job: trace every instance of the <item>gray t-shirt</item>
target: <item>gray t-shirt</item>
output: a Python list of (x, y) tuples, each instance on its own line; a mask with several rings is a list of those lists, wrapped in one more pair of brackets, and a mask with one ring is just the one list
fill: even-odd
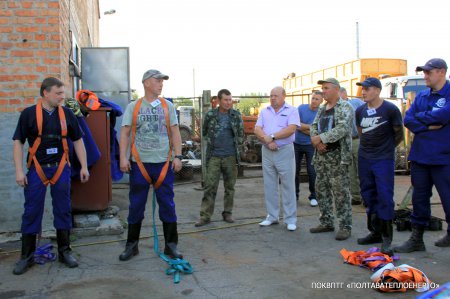
[[(136, 130), (135, 144), (142, 162), (147, 163), (159, 163), (166, 162), (169, 149), (169, 142), (164, 111), (160, 101), (156, 100), (149, 104), (146, 100), (143, 100), (138, 115)], [(122, 126), (131, 126), (133, 113), (137, 101), (129, 103), (123, 116)], [(166, 100), (169, 112), (170, 126), (178, 125), (178, 122), (175, 109), (172, 103)]]
[(235, 151), (233, 131), (232, 132), (230, 117), (229, 113), (222, 113), (218, 112), (218, 120), (219, 132), (216, 138), (214, 143), (212, 152), (212, 156), (221, 157), (225, 157), (235, 155)]

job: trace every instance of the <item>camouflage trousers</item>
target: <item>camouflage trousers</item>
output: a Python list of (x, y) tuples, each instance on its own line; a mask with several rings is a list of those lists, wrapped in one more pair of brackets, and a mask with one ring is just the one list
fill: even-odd
[(208, 160), (205, 182), (205, 190), (201, 205), (200, 217), (204, 220), (209, 220), (214, 212), (215, 200), (221, 174), (222, 173), (225, 192), (224, 193), (224, 209), (222, 213), (232, 214), (235, 189), (234, 190), (237, 174), (237, 164), (235, 156), (229, 156), (227, 157), (212, 157)]
[(344, 229), (351, 230), (352, 224), (352, 210), (349, 183), (349, 174), (348, 170), (349, 166), (341, 164), (340, 150), (335, 150), (322, 155), (317, 152), (314, 164), (316, 172), (316, 193), (320, 211), (320, 223), (325, 226), (334, 227), (333, 199), (337, 218), (339, 218), (339, 228)]
[(351, 196), (353, 200), (361, 202), (362, 200), (360, 190), (360, 182), (358, 174), (358, 157), (359, 143), (360, 139), (358, 138), (352, 140), (352, 163), (349, 167), (350, 184), (350, 188)]

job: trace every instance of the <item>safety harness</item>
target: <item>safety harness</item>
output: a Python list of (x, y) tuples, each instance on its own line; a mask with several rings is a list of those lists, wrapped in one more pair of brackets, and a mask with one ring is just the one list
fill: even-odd
[(340, 252), (344, 259), (344, 262), (348, 264), (355, 265), (375, 271), (379, 269), (389, 263), (390, 263), (399, 258), (395, 256), (391, 257), (388, 255), (381, 253), (379, 249), (374, 247), (366, 251), (349, 251), (343, 248)]
[(27, 168), (30, 168), (33, 161), (37, 173), (41, 180), (46, 187), (49, 183), (52, 185), (56, 184), (62, 173), (67, 162), (70, 167), (69, 154), (69, 149), (67, 141), (67, 126), (65, 114), (63, 109), (61, 106), (57, 106), (61, 129), (61, 138), (63, 149), (63, 154), (59, 163), (57, 170), (51, 179), (48, 179), (45, 174), (35, 155), (41, 143), (42, 137), (43, 116), (43, 112), (42, 103), (40, 99), (36, 106), (36, 117), (38, 129), (38, 135), (36, 139), (33, 144), (33, 146), (29, 148), (29, 155), (27, 164)]
[[(169, 267), (166, 271), (166, 275), (174, 275), (174, 283), (179, 283), (180, 279), (180, 273), (184, 273), (189, 274), (193, 273), (193, 268), (186, 260), (177, 258), (175, 259), (171, 259), (166, 255), (159, 251), (159, 243), (155, 220), (156, 200), (156, 195), (155, 190), (159, 188), (166, 176), (170, 163), (170, 159), (172, 155), (172, 142), (170, 128), (170, 121), (168, 107), (166, 100), (163, 98), (159, 98), (164, 111), (164, 116), (165, 116), (167, 132), (169, 140), (169, 148), (168, 157), (155, 184), (153, 183), (154, 187), (152, 203), (153, 228), (154, 250), (157, 255), (163, 260), (168, 263)], [(131, 132), (132, 133), (131, 140), (131, 155), (135, 160), (139, 168), (141, 173), (145, 179), (151, 186), (152, 180), (147, 171), (140, 157), (135, 144), (135, 139), (138, 115), (143, 99), (141, 98), (136, 103), (133, 113)]]
[(78, 102), (91, 110), (98, 110), (101, 106), (101, 105), (97, 96), (95, 93), (89, 90), (79, 90), (76, 94), (76, 98)]
[[(135, 140), (137, 124), (137, 120), (140, 107), (143, 99), (141, 97), (137, 102), (133, 111), (132, 125), (131, 129), (132, 133), (131, 138), (131, 155), (135, 160), (143, 176), (150, 185), (153, 183), (141, 160), (136, 146), (135, 145)], [(163, 98), (159, 98), (164, 111), (164, 115), (166, 120), (166, 124), (167, 132), (169, 140), (169, 150), (167, 159), (157, 180), (154, 184), (154, 189), (158, 189), (161, 184), (164, 180), (167, 173), (170, 161), (172, 154), (172, 143), (170, 129), (170, 122), (168, 108), (166, 100)]]
[(401, 265), (396, 267), (392, 264), (388, 264), (382, 268), (374, 274), (372, 275), (371, 279), (375, 284), (380, 292), (405, 292), (409, 289), (414, 289), (418, 292), (424, 292), (430, 289), (431, 280), (421, 271), (417, 269), (406, 264)]

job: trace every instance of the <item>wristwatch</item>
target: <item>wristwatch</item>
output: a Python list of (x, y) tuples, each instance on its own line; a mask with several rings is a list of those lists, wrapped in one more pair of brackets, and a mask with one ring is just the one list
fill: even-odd
[(181, 161), (183, 158), (183, 156), (181, 155), (175, 155), (174, 158), (177, 158)]
[(269, 136), (273, 139), (271, 140), (275, 140), (275, 136), (276, 135), (272, 134)]

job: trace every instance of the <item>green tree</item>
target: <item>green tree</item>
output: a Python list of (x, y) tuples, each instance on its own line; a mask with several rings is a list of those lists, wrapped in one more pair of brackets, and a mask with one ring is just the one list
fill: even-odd
[(251, 92), (253, 93), (247, 93), (243, 95), (241, 95), (240, 100), (236, 107), (241, 113), (243, 115), (247, 116), (252, 114), (252, 108), (260, 108), (261, 104), (269, 101), (267, 94), (259, 93)]

